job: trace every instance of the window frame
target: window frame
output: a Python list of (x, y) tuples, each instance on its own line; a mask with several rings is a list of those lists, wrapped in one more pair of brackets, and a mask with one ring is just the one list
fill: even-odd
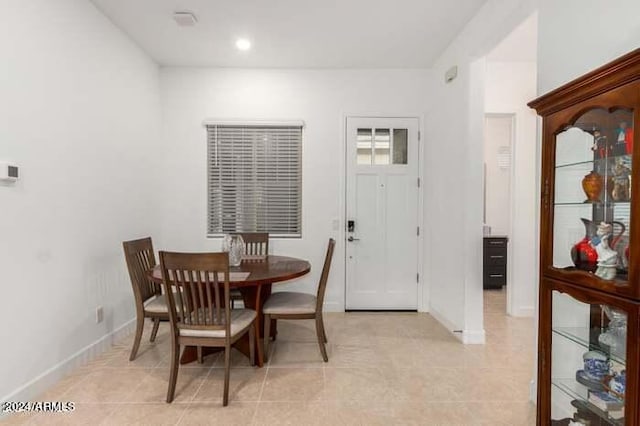
[[(271, 238), (298, 239), (302, 238), (303, 228), (303, 196), (302, 192), (303, 186), (303, 173), (302, 168), (303, 146), (303, 142), (305, 135), (305, 123), (301, 120), (279, 121), (231, 120), (219, 120), (209, 119), (202, 122), (205, 131), (206, 149), (206, 188), (207, 192), (206, 199), (206, 238), (220, 238), (229, 233), (240, 232), (269, 232)], [(209, 127), (227, 127), (248, 128), (266, 128), (271, 127), (278, 128), (287, 127), (300, 129), (299, 153), (298, 168), (298, 211), (296, 212), (299, 218), (298, 233), (279, 233), (268, 230), (244, 229), (239, 229), (217, 232), (212, 232), (212, 211), (211, 188), (212, 168), (211, 141), (209, 135)]]

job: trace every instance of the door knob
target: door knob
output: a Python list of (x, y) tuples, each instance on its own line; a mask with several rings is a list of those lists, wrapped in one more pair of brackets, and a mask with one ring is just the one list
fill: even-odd
[(349, 236), (348, 239), (349, 242), (358, 241), (361, 239), (355, 238), (353, 236)]

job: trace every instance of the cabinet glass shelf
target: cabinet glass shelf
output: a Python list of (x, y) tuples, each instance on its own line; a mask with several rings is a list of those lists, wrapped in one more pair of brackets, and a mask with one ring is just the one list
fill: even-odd
[(610, 201), (612, 200), (604, 202), (603, 201), (597, 202), (558, 202), (554, 203), (554, 206), (573, 206), (598, 205), (630, 205), (630, 201)]
[(576, 343), (588, 350), (598, 350), (609, 355), (611, 360), (620, 364), (626, 364), (626, 353), (624, 356), (617, 354), (611, 353), (609, 347), (593, 342), (597, 341), (597, 337), (605, 330), (598, 328), (574, 327), (554, 327), (552, 330), (553, 333), (559, 335)]
[(608, 164), (618, 158), (624, 159), (626, 157), (623, 155), (619, 156), (613, 156), (605, 158), (592, 159), (581, 161), (577, 161), (566, 163), (556, 164), (555, 168), (558, 169), (570, 167), (580, 166), (587, 165), (587, 166), (594, 165), (598, 166)]
[(581, 405), (600, 418), (609, 424), (617, 426), (623, 426), (625, 422), (624, 418), (618, 419), (611, 418), (607, 413), (589, 402), (588, 401), (588, 389), (584, 386), (572, 379), (564, 379), (554, 378), (552, 381), (552, 385), (571, 398), (581, 402)]

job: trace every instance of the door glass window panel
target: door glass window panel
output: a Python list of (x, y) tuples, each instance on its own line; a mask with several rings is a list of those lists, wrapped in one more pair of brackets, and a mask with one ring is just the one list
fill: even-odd
[(374, 138), (375, 146), (375, 157), (374, 164), (379, 165), (388, 165), (390, 161), (391, 136), (390, 129), (375, 129), (375, 134)]
[(619, 285), (625, 285), (628, 276), (631, 199), (631, 178), (633, 135), (633, 111), (626, 109), (607, 110), (599, 108), (587, 111), (571, 126), (563, 130), (556, 136), (555, 167), (555, 184), (553, 196), (554, 219), (553, 224), (553, 266), (557, 268), (581, 270)]
[(408, 143), (408, 133), (407, 129), (393, 129), (393, 164), (407, 164), (408, 156), (408, 149), (407, 151)]
[(357, 128), (357, 165), (371, 165), (373, 157), (373, 132), (371, 128)]

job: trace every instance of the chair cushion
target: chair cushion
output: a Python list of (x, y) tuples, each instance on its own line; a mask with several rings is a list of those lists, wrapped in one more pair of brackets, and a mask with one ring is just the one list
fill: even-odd
[[(231, 336), (235, 336), (237, 334), (250, 324), (256, 317), (256, 313), (254, 310), (246, 309), (231, 310), (231, 324), (230, 328)], [(195, 337), (200, 337), (221, 338), (225, 337), (225, 330), (202, 330), (188, 329), (184, 328), (179, 330), (180, 336)]]
[[(167, 302), (164, 294), (162, 294), (154, 297), (145, 302), (144, 309), (146, 312), (155, 313), (168, 313)], [(177, 298), (178, 300), (179, 295), (178, 293), (174, 292), (174, 299), (178, 304)]]
[(266, 314), (300, 314), (315, 313), (316, 309), (316, 296), (310, 294), (294, 292), (279, 292), (271, 295), (264, 305), (262, 310)]

